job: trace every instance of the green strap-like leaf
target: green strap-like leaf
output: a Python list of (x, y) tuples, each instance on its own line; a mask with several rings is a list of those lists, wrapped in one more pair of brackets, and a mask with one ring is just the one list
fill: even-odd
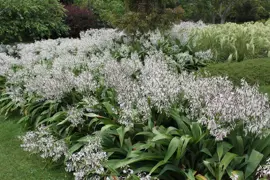
[(248, 160), (246, 169), (245, 170), (245, 178), (249, 177), (257, 168), (263, 158), (264, 155), (259, 152), (255, 150), (252, 150), (251, 154), (250, 155)]
[(219, 165), (219, 170), (216, 178), (219, 180), (221, 180), (224, 174), (226, 169), (231, 162), (237, 155), (229, 152), (227, 152), (224, 156)]
[(215, 177), (215, 172), (213, 168), (214, 167), (212, 167), (210, 162), (205, 160), (204, 162), (203, 160), (203, 163), (214, 177)]
[(157, 164), (151, 169), (150, 174), (151, 174), (156, 171), (159, 167), (167, 163), (163, 160), (161, 161)]
[(174, 137), (170, 142), (169, 146), (164, 159), (164, 162), (167, 162), (173, 155), (176, 151), (180, 145), (180, 143), (181, 143), (179, 138), (178, 137)]
[(223, 143), (218, 143), (217, 146), (217, 153), (219, 161), (221, 161), (221, 159), (223, 155)]

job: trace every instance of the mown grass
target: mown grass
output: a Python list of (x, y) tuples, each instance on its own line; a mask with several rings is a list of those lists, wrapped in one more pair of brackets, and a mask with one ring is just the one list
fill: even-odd
[(230, 80), (231, 80), (237, 85), (239, 85), (242, 78), (244, 78), (250, 85), (259, 84), (260, 86), (260, 91), (264, 93), (268, 93), (269, 96), (270, 94), (270, 58), (262, 58), (260, 59), (255, 59), (247, 60), (240, 62), (225, 63), (209, 64), (205, 69), (204, 67), (203, 72), (204, 70), (211, 73), (210, 74), (214, 76), (217, 75), (228, 76)]
[(73, 179), (71, 175), (66, 173), (63, 168), (50, 166), (46, 166), (47, 162), (43, 159), (35, 155), (32, 155), (28, 152), (24, 152), (20, 146), (20, 141), (17, 136), (24, 134), (24, 131), (19, 124), (15, 123), (16, 118), (12, 118), (7, 121), (2, 117), (0, 117), (0, 180), (69, 180)]

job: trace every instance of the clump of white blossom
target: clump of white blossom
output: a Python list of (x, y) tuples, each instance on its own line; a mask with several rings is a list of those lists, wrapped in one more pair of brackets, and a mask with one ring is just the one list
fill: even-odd
[(16, 59), (12, 57), (0, 52), (0, 76), (4, 76), (9, 72), (11, 67), (12, 67), (12, 65), (16, 60)]
[(65, 140), (59, 140), (51, 134), (47, 127), (43, 126), (41, 126), (35, 131), (31, 131), (27, 132), (24, 136), (19, 136), (22, 141), (21, 147), (26, 151), (28, 151), (34, 153), (38, 153), (40, 154), (42, 158), (52, 158), (53, 161), (56, 161), (62, 157), (67, 155), (67, 147), (64, 141)]
[(85, 121), (85, 119), (83, 117), (84, 113), (84, 109), (82, 108), (73, 107), (69, 107), (67, 113), (67, 115), (66, 120), (70, 122), (75, 126), (77, 126), (84, 123)]
[(261, 178), (270, 178), (270, 158), (268, 158), (265, 165), (258, 166), (260, 167), (258, 168), (256, 174), (257, 176), (257, 180), (259, 180)]
[(201, 29), (207, 27), (207, 25), (201, 21), (195, 22), (187, 21), (185, 22), (181, 22), (181, 23), (174, 26), (173, 27), (171, 30), (170, 35), (175, 38), (179, 39), (181, 44), (183, 45), (187, 45), (187, 44), (190, 40), (190, 38), (192, 38), (191, 34), (192, 30), (197, 29)]
[(201, 51), (195, 52), (195, 57), (199, 58), (197, 59), (206, 60), (211, 60), (213, 57), (214, 56), (211, 50), (210, 49), (206, 51)]
[(140, 86), (136, 77), (136, 72), (140, 70), (143, 65), (136, 55), (134, 55), (132, 60), (128, 59), (123, 59), (120, 63), (116, 61), (111, 61), (105, 64), (103, 71), (105, 77), (105, 81), (108, 87), (112, 87), (116, 90), (117, 94), (117, 99), (120, 105), (121, 110), (122, 110), (121, 114), (121, 118), (119, 122), (127, 126), (133, 126), (133, 123), (137, 121), (138, 122), (142, 121), (142, 119), (138, 118), (137, 113), (138, 111), (146, 115), (150, 111), (147, 100), (143, 94), (143, 90), (140, 89)]
[(107, 153), (102, 150), (101, 139), (99, 136), (100, 135), (96, 135), (89, 138), (89, 143), (84, 146), (81, 150), (70, 155), (66, 163), (66, 170), (69, 172), (73, 172), (74, 175), (76, 180), (88, 179), (87, 178), (88, 176), (92, 176), (97, 178), (100, 175), (104, 174), (105, 170), (103, 164), (106, 163), (107, 158)]
[(198, 121), (207, 126), (211, 134), (215, 136), (217, 140), (221, 140), (227, 136), (237, 125), (243, 123), (243, 130), (247, 133), (251, 133), (263, 136), (267, 136), (265, 130), (269, 129), (270, 121), (270, 112), (269, 103), (267, 95), (259, 93), (258, 86), (249, 86), (243, 79), (240, 87), (234, 87), (233, 83), (226, 78), (228, 77), (197, 77), (193, 75), (189, 75), (184, 78), (186, 83), (183, 87), (185, 98), (189, 100), (190, 106), (188, 110), (191, 116), (195, 118), (199, 117)]
[(104, 68), (105, 80), (108, 86), (112, 87), (116, 90), (120, 107), (122, 111), (121, 116), (120, 123), (128, 126), (132, 126), (134, 122), (145, 122), (150, 116), (151, 108), (156, 108), (158, 112), (168, 112), (171, 106), (178, 98), (181, 91), (180, 80), (176, 72), (171, 71), (165, 60), (166, 58), (162, 52), (157, 51), (147, 56), (144, 61), (144, 65), (139, 61), (137, 56), (134, 56), (134, 59), (130, 60), (123, 59), (120, 63), (115, 61), (107, 62)]
[(122, 167), (121, 177), (120, 175), (120, 177), (116, 177), (120, 180), (127, 180), (132, 178), (133, 175), (134, 177), (134, 175), (141, 180), (158, 180), (158, 178), (154, 177), (153, 177), (149, 174), (145, 172), (139, 172), (135, 173), (133, 169), (129, 168), (131, 167), (127, 165), (128, 166)]

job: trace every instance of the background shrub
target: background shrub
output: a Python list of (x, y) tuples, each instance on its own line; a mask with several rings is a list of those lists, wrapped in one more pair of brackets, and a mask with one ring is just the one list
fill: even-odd
[(0, 42), (5, 43), (9, 43), (21, 41), (31, 41), (36, 39), (56, 37), (67, 33), (68, 27), (64, 23), (63, 19), (65, 15), (63, 6), (56, 0), (0, 0)]
[(100, 16), (101, 20), (108, 23), (108, 25), (112, 25), (125, 14), (125, 6), (123, 1), (119, 0), (89, 0), (90, 2), (90, 4), (88, 4), (88, 1), (86, 0), (76, 0), (76, 2), (75, 3), (81, 6), (82, 6), (86, 4), (92, 6), (88, 8), (93, 8), (94, 12), (98, 14)]
[(69, 35), (73, 37), (78, 37), (80, 32), (80, 31), (84, 31), (90, 28), (97, 28), (98, 26), (97, 20), (94, 14), (90, 10), (73, 5), (66, 5), (65, 8), (67, 10), (66, 13), (67, 14), (66, 21), (67, 24), (70, 28)]

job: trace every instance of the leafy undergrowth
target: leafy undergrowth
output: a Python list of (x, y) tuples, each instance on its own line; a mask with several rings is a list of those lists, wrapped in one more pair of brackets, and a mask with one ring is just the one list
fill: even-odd
[(253, 59), (240, 62), (226, 63), (209, 64), (206, 68), (202, 69), (208, 71), (212, 75), (214, 76), (219, 75), (228, 76), (230, 80), (232, 80), (235, 84), (239, 85), (242, 78), (243, 78), (250, 84), (259, 84), (260, 86), (260, 91), (266, 93), (270, 94), (270, 58), (263, 58), (259, 59)]
[(24, 152), (20, 145), (21, 142), (18, 138), (18, 136), (23, 134), (23, 130), (20, 125), (11, 120), (5, 122), (1, 116), (0, 118), (0, 153), (0, 179), (3, 180), (68, 180), (73, 178), (62, 169), (58, 167), (46, 166), (46, 162), (41, 158), (35, 155), (31, 155), (27, 152)]

